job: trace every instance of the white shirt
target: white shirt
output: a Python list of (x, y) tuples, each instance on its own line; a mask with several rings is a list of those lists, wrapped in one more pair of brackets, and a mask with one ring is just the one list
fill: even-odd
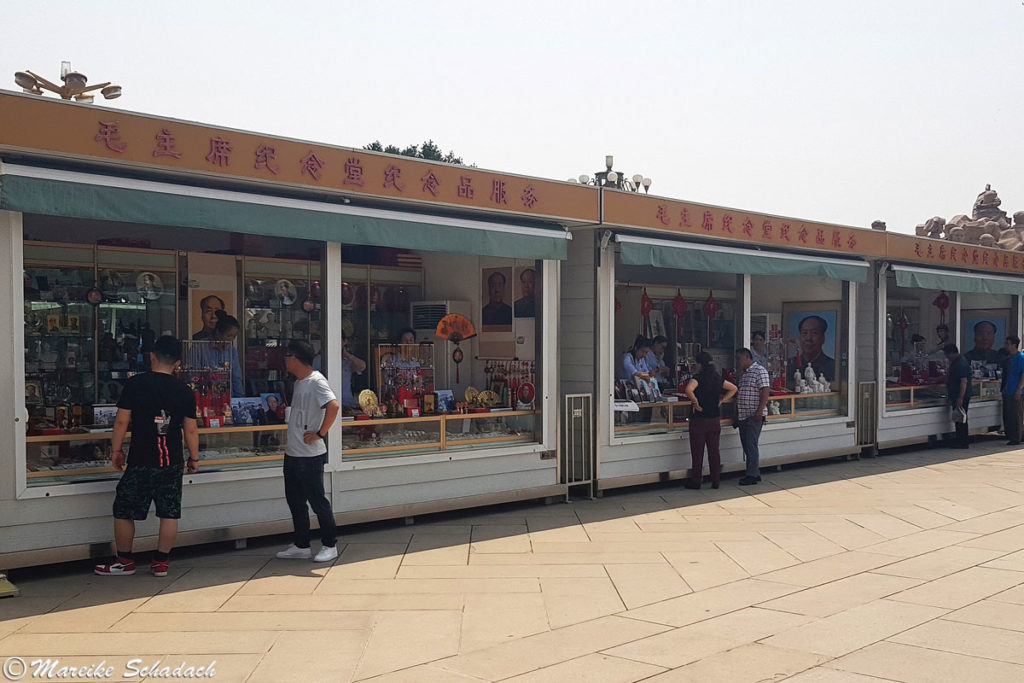
[(310, 444), (305, 444), (303, 437), (306, 432), (317, 432), (321, 428), (325, 413), (324, 407), (336, 398), (325, 377), (320, 372), (313, 370), (309, 376), (295, 382), (288, 426), (286, 454), (295, 457), (314, 457), (326, 453), (326, 444), (321, 438)]

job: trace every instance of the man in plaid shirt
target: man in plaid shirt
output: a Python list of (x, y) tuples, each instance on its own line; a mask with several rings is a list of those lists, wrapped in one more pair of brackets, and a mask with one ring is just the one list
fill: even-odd
[(753, 361), (752, 352), (747, 348), (742, 348), (736, 351), (737, 366), (743, 374), (738, 383), (738, 391), (736, 399), (736, 411), (740, 437), (746, 463), (746, 475), (739, 480), (739, 484), (744, 486), (756, 484), (761, 481), (759, 466), (759, 454), (758, 441), (767, 413), (767, 405), (770, 394), (770, 379), (767, 370), (761, 365)]

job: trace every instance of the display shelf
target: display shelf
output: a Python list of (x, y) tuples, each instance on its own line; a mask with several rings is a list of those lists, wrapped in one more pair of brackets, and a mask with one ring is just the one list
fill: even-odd
[[(541, 412), (520, 410), (483, 413), (433, 415), (416, 418), (380, 418), (368, 420), (347, 421), (342, 424), (343, 458), (358, 459), (366, 456), (405, 455), (414, 452), (434, 452), (466, 449), (503, 443), (536, 441), (536, 420)], [(512, 431), (507, 420), (533, 423)], [(489, 421), (496, 423), (487, 427), (480, 426)], [(470, 430), (486, 429), (489, 431), (465, 431)], [(499, 431), (498, 422), (505, 431)]]
[[(896, 410), (906, 410), (918, 408), (943, 406), (947, 405), (946, 384), (926, 384), (905, 386), (901, 385), (890, 385), (886, 387), (886, 408)], [(1001, 380), (997, 378), (972, 379), (972, 392), (971, 401), (975, 403), (1000, 400), (1000, 388)]]

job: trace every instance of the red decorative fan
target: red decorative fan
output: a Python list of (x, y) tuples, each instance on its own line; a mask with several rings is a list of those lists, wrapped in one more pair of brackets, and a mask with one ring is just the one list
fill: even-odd
[(456, 366), (456, 383), (460, 383), (460, 365), (464, 358), (464, 353), (459, 346), (460, 342), (476, 336), (475, 328), (469, 319), (459, 314), (449, 314), (441, 319), (438, 324), (435, 333), (439, 337), (455, 343), (455, 348), (452, 354), (452, 359)]

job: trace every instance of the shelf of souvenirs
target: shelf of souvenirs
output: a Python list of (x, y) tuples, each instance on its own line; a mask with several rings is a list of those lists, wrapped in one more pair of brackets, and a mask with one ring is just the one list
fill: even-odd
[[(945, 379), (937, 381), (918, 384), (904, 384), (887, 381), (886, 390), (886, 408), (907, 409), (940, 406), (946, 406), (947, 399)], [(1001, 380), (997, 378), (972, 379), (972, 402), (990, 401), (999, 400), (1001, 392)]]
[(541, 413), (537, 410), (492, 410), (488, 412), (452, 413), (400, 418), (366, 418), (361, 415), (352, 420), (342, 422), (342, 439), (343, 457), (347, 459), (373, 455), (377, 456), (388, 454), (401, 455), (471, 448), (486, 445), (536, 441), (536, 419)]
[[(29, 448), (26, 477), (35, 485), (43, 483), (42, 478), (60, 481), (108, 478), (121, 472), (111, 466), (108, 451), (113, 432), (95, 432), (27, 437)], [(241, 467), (268, 466), (281, 461), (284, 455), (283, 438), (262, 438), (255, 433), (282, 432), (288, 429), (286, 425), (246, 427), (201, 428), (199, 432), (201, 443), (199, 455), (200, 469), (212, 467), (221, 470)], [(74, 461), (68, 449), (82, 447), (91, 442), (97, 444), (93, 449), (93, 459)], [(254, 434), (250, 444), (232, 443), (232, 437), (245, 433)], [(42, 449), (45, 445), (62, 449), (57, 453), (46, 454)], [(210, 439), (217, 436), (228, 437), (227, 443), (214, 443), (225, 439)], [(126, 444), (130, 437), (130, 432), (126, 437)]]
[[(769, 414), (767, 418), (769, 422), (799, 420), (832, 416), (840, 414), (839, 392), (823, 392), (821, 393), (781, 393), (771, 395), (768, 404)], [(677, 401), (639, 402), (635, 404), (640, 410), (651, 409), (651, 419), (646, 422), (633, 422), (615, 425), (615, 433), (632, 433), (653, 434), (688, 429), (688, 419), (692, 413), (692, 403), (685, 398)], [(725, 425), (731, 424), (734, 408), (734, 399), (722, 403), (722, 413), (721, 422)], [(629, 412), (617, 406), (615, 412), (630, 415), (638, 415), (630, 408)]]

